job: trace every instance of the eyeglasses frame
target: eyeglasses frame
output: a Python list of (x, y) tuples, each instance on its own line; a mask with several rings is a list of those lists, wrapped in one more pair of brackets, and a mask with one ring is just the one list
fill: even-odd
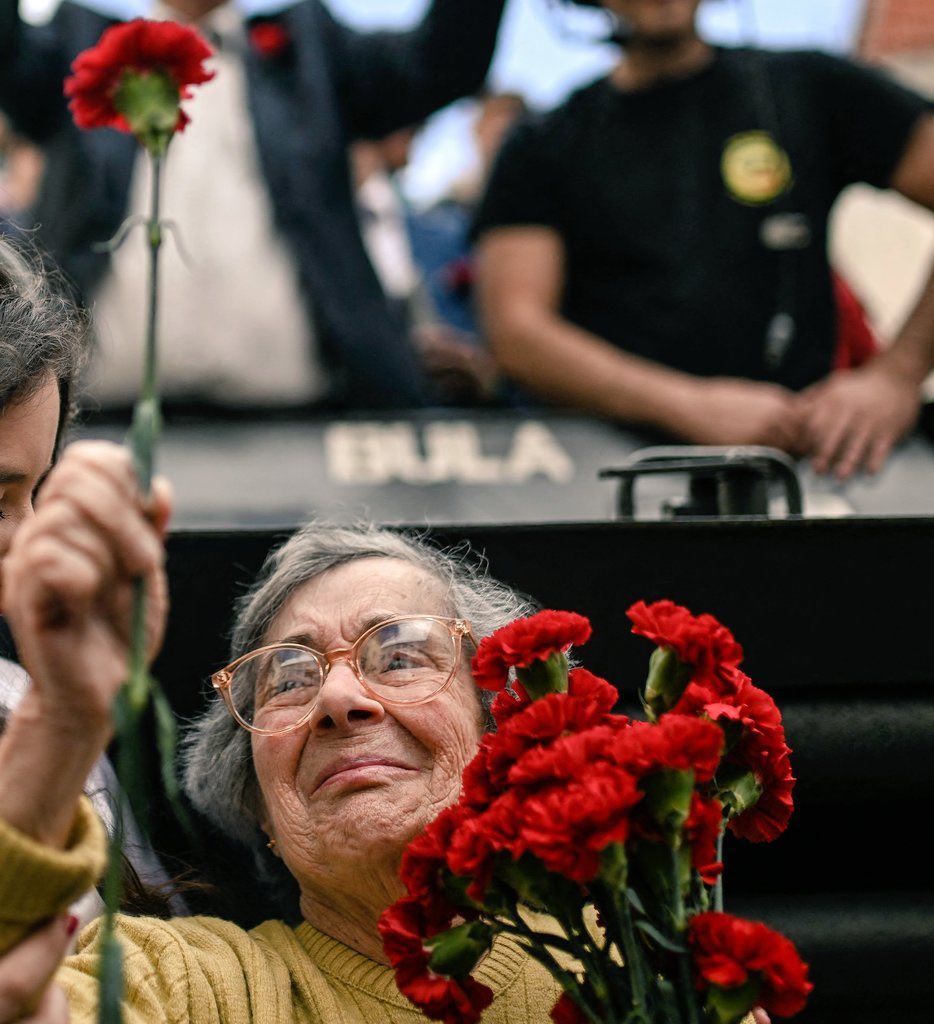
[[(317, 697), (300, 719), (283, 729), (263, 729), (247, 723), (236, 710), (230, 690), (235, 672), (245, 662), (271, 650), (295, 650), (310, 654), (319, 664), (322, 688), (334, 663), (346, 659), (367, 695), (381, 704), (390, 706), (413, 707), (428, 703), (448, 689), (456, 676), (461, 657), (462, 641), (465, 636), (476, 646), (470, 623), (463, 618), (416, 614), (391, 616), (369, 627), (348, 647), (335, 648), (322, 652), (303, 644), (292, 642), (282, 642), (265, 645), (247, 652), (211, 675), (212, 685), (220, 694), (230, 714), (238, 724), (249, 732), (260, 735), (284, 735), (304, 726), (313, 715), (318, 703)], [(357, 652), (364, 643), (381, 628), (398, 623), (413, 620), (430, 620), (444, 625), (449, 629), (454, 649), (454, 661), (451, 671), (441, 687), (428, 696), (412, 700), (396, 700), (385, 697), (373, 690), (364, 677), (357, 660)]]

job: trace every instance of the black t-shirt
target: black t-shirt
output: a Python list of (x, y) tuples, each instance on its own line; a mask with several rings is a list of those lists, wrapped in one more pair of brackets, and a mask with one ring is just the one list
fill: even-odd
[[(626, 350), (695, 374), (770, 379), (798, 389), (824, 376), (832, 366), (835, 318), (826, 248), (827, 215), (843, 187), (858, 180), (885, 187), (927, 102), (876, 72), (821, 53), (717, 49), (710, 64), (690, 76), (634, 92), (621, 92), (604, 78), (579, 91), (557, 110), (520, 125), (504, 145), (474, 225), (475, 238), (492, 227), (542, 224), (558, 231), (566, 248), (566, 280), (561, 312), (570, 320)], [(792, 340), (766, 342), (768, 328), (780, 311), (794, 318)], [(755, 162), (765, 160), (765, 177), (755, 178)]]

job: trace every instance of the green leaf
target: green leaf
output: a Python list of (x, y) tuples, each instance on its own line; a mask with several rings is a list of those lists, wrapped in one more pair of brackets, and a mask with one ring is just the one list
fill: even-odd
[(635, 889), (631, 888), (626, 888), (625, 893), (627, 899), (637, 912), (643, 915), (646, 913), (644, 905), (641, 898)]
[(686, 949), (683, 945), (666, 936), (653, 925), (644, 920), (637, 920), (634, 926), (650, 937), (659, 945), (663, 948), (674, 953), (685, 953)]
[(472, 921), (453, 928), (425, 941), (425, 946), (431, 950), (429, 965), (433, 972), (446, 977), (462, 979), (468, 976), (483, 955), (489, 952), (494, 934), (494, 929), (488, 924), (482, 921)]
[(156, 724), (156, 738), (160, 761), (160, 772), (165, 791), (177, 821), (181, 824), (189, 838), (197, 842), (193, 824), (186, 808), (182, 801), (179, 780), (175, 767), (177, 744), (177, 724), (174, 714), (168, 701), (156, 680), (151, 678), (150, 685)]

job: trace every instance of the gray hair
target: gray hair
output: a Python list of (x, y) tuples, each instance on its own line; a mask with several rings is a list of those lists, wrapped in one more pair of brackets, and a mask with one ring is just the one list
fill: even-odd
[[(356, 559), (377, 557), (401, 560), (426, 571), (445, 585), (450, 615), (468, 619), (478, 640), (515, 618), (531, 614), (536, 609), (531, 600), (487, 575), (485, 564), (466, 545), (444, 552), (422, 538), (371, 525), (339, 526), (312, 521), (268, 556), (255, 585), (237, 602), (230, 655), (232, 660), (264, 643), (270, 625), (299, 586), (333, 568)], [(192, 725), (185, 738), (182, 753), (184, 788), (193, 805), (223, 832), (253, 848), (262, 867), (273, 867), (260, 828), (260, 794), (252, 760), (250, 734), (233, 720), (222, 701), (218, 700)], [(490, 726), (488, 710), (493, 694), (478, 690)]]
[(88, 318), (66, 296), (60, 275), (44, 266), (37, 252), (24, 242), (0, 236), (0, 411), (12, 402), (27, 398), (40, 388), (51, 375), (58, 383), (62, 412), (59, 425), (59, 439), (67, 421), (73, 413), (77, 378), (86, 360), (89, 348)]

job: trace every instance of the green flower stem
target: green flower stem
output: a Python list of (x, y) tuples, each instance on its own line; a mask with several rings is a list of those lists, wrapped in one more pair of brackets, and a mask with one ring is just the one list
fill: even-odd
[(568, 993), (592, 1024), (618, 1024), (615, 1013), (608, 1019), (597, 1015), (587, 1002), (583, 990), (574, 973), (563, 968), (546, 947), (550, 945), (580, 959), (579, 952), (575, 944), (556, 936), (537, 932), (530, 928), (517, 912), (505, 919), (497, 918), (502, 931), (518, 938), (529, 955), (540, 962)]
[(599, 884), (592, 886), (592, 891), (598, 895), (598, 905), (603, 908), (601, 916), (608, 936), (615, 943), (622, 953), (624, 961), (624, 968), (629, 977), (632, 1008), (644, 1016), (647, 1012), (647, 982), (643, 955), (636, 938), (628, 902), (624, 894), (615, 886), (605, 886)]
[[(160, 219), (160, 196), (164, 152), (150, 151), (152, 166), (151, 210), (147, 227), (149, 258), (149, 301), (141, 391), (135, 406), (129, 440), (141, 492), (148, 497), (151, 493), (155, 452), (160, 430), (159, 396), (157, 387), (158, 259), (162, 238)], [(142, 715), (151, 697), (152, 683), (147, 664), (146, 610), (147, 598), (146, 581), (141, 577), (135, 581), (132, 614), (132, 629), (127, 682), (114, 703), (114, 717), (119, 748), (117, 774), (121, 792), (129, 794), (136, 792), (139, 765), (137, 732)], [(122, 953), (115, 935), (115, 919), (121, 899), (123, 880), (123, 832), (118, 806), (114, 830), (109, 843), (108, 864), (104, 882), (105, 908), (100, 975), (99, 1021), (103, 1024), (121, 1024), (123, 988)]]
[[(723, 913), (724, 904), (723, 881), (723, 873), (722, 869), (715, 880), (714, 891), (714, 911)], [(722, 864), (723, 860), (724, 827), (721, 822), (721, 827), (718, 833), (717, 839), (716, 852), (717, 861)]]
[[(145, 496), (150, 495), (154, 468), (155, 452), (160, 429), (159, 399), (157, 385), (157, 337), (159, 252), (162, 240), (160, 217), (161, 180), (164, 156), (151, 152), (152, 175), (150, 216), (147, 227), (149, 247), (149, 297), (141, 388), (134, 410), (130, 441), (140, 489)], [(128, 695), (133, 708), (139, 712), (146, 706), (149, 696), (145, 626), (146, 606), (146, 582), (141, 578), (136, 581), (134, 595), (132, 641), (128, 682)]]
[[(687, 1024), (699, 1024), (698, 1010), (692, 981), (690, 955), (686, 948), (683, 952), (676, 954), (678, 973), (678, 986), (680, 990), (680, 1001), (683, 1007)], [(671, 883), (673, 920), (679, 944), (684, 945), (684, 934), (687, 928), (686, 914), (680, 881), (679, 849), (677, 843), (672, 843), (669, 848), (671, 855)]]
[(159, 252), (162, 242), (162, 229), (160, 219), (161, 182), (164, 156), (153, 153), (151, 157), (152, 169), (151, 213), (147, 228), (149, 247), (149, 305), (144, 356), (143, 376), (139, 399), (134, 410), (133, 439), (133, 450), (140, 486), (144, 494), (149, 495), (154, 469), (154, 456), (160, 428), (159, 415), (159, 399), (157, 385), (157, 340)]

